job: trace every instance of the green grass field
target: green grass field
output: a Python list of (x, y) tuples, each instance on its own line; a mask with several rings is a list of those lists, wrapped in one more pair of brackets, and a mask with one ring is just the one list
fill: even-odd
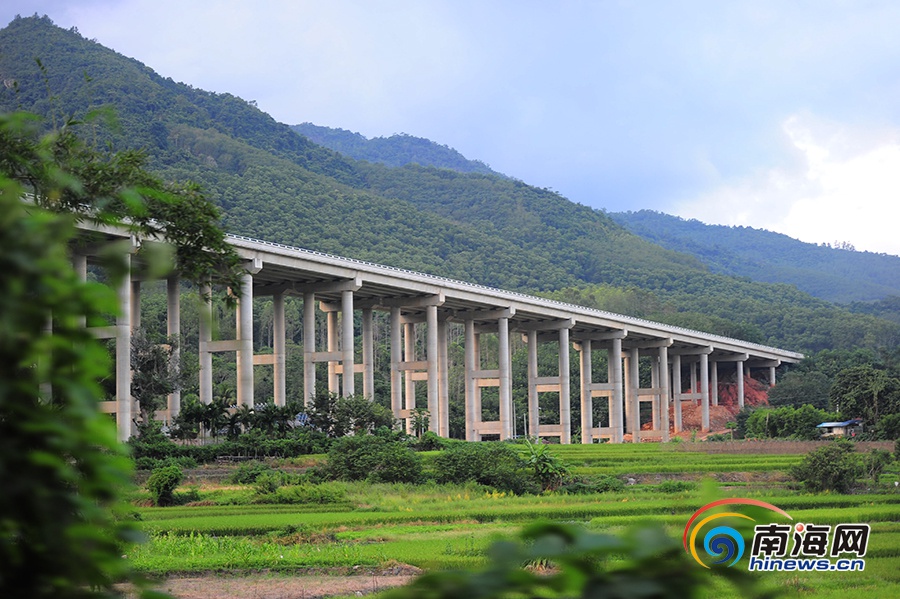
[[(476, 485), (455, 486), (328, 483), (331, 503), (293, 504), (254, 504), (252, 488), (211, 484), (192, 489), (200, 501), (184, 506), (165, 508), (137, 508), (149, 541), (130, 550), (128, 558), (138, 570), (154, 575), (219, 571), (244, 572), (263, 570), (285, 572), (325, 570), (350, 571), (356, 566), (377, 568), (403, 562), (423, 569), (476, 568), (486, 564), (486, 549), (494, 539), (513, 537), (523, 525), (539, 520), (577, 523), (595, 531), (619, 533), (635, 526), (658, 525), (679, 540), (690, 515), (712, 500), (732, 497), (761, 499), (788, 512), (796, 522), (819, 524), (868, 523), (872, 529), (863, 572), (755, 572), (763, 584), (784, 591), (785, 596), (814, 597), (900, 597), (900, 494), (892, 482), (899, 479), (897, 462), (882, 476), (881, 485), (862, 495), (804, 494), (785, 478), (784, 472), (803, 455), (751, 454), (710, 454), (675, 450), (659, 444), (554, 447), (554, 452), (582, 476), (611, 475), (635, 481), (621, 492), (584, 495), (545, 494), (534, 496), (510, 496)], [(708, 590), (710, 598), (734, 596), (731, 588), (717, 582)], [(675, 492), (665, 492), (661, 482), (672, 478), (690, 482)]]

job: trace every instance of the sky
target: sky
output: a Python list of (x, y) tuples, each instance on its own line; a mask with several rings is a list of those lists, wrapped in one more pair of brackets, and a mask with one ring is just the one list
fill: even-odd
[(860, 250), (900, 255), (900, 4), (894, 0), (709, 0), (597, 0), (593, 1), (463, 0), (4, 0), (0, 5), (0, 27), (18, 15), (42, 14), (152, 68), (161, 75), (210, 91), (230, 93), (252, 101), (278, 121), (291, 125), (306, 122), (358, 132), (370, 138), (403, 133), (428, 138), (530, 184), (555, 190), (575, 202), (611, 212), (650, 209), (714, 224), (750, 226), (780, 232), (811, 243), (848, 243)]

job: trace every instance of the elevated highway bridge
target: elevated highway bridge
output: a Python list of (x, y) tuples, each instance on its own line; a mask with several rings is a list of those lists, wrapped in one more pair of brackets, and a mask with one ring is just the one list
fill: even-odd
[[(527, 434), (558, 437), (562, 443), (572, 443), (572, 401), (580, 402), (580, 442), (621, 442), (628, 433), (634, 442), (647, 439), (669, 440), (670, 430), (681, 432), (683, 401), (701, 405), (703, 431), (709, 430), (710, 406), (717, 404), (718, 375), (723, 368), (734, 372), (739, 406), (744, 404), (744, 375), (761, 368), (769, 384), (774, 384), (776, 367), (801, 360), (799, 353), (565, 303), (421, 273), (238, 236), (227, 238), (245, 262), (241, 294), (237, 301), (235, 339), (213, 341), (208, 318), (201, 318), (199, 350), (199, 385), (201, 402), (213, 400), (212, 355), (217, 352), (235, 352), (237, 364), (237, 400), (240, 405), (254, 406), (254, 365), (269, 364), (274, 368), (274, 402), (285, 404), (285, 296), (303, 297), (303, 401), (308, 403), (316, 390), (316, 364), (327, 363), (328, 391), (346, 396), (360, 394), (371, 399), (374, 394), (374, 365), (373, 312), (389, 313), (390, 343), (390, 403), (394, 416), (411, 427), (414, 409), (428, 409), (429, 429), (449, 437), (448, 329), (452, 325), (464, 329), (465, 439), (514, 436), (510, 337), (519, 333), (528, 347), (528, 380), (515, 383), (527, 385)], [(105, 408), (116, 415), (120, 439), (132, 435), (134, 406), (130, 391), (131, 332), (140, 326), (140, 280), (134, 278), (119, 287), (120, 314), (114, 326), (96, 328), (95, 335), (116, 341), (116, 399)], [(253, 297), (273, 298), (273, 353), (254, 354)], [(168, 334), (180, 334), (179, 279), (168, 278)], [(538, 372), (538, 344), (552, 343), (558, 354), (558, 369), (549, 375)], [(539, 399), (542, 393), (558, 394), (560, 422), (540, 422)], [(482, 388), (496, 387), (499, 395), (499, 420), (483, 421)], [(608, 417), (604, 422), (593, 422), (593, 403), (606, 401)], [(607, 372), (593, 372), (592, 353), (606, 352)], [(570, 351), (579, 352), (579, 381), (570, 381)], [(482, 344), (484, 334), (496, 335), (496, 355), (487, 356)], [(163, 418), (172, 418), (181, 407), (177, 392), (171, 396)], [(73, 255), (76, 267), (85, 277), (91, 252)], [(650, 362), (650, 387), (641, 387), (639, 361)], [(427, 405), (416, 404), (416, 384), (425, 384)], [(325, 335), (316, 335), (317, 312), (325, 312)], [(122, 231), (103, 230), (108, 240), (131, 237)], [(424, 327), (424, 343), (416, 343), (418, 327)], [(361, 330), (355, 330), (354, 315), (360, 314)], [(317, 338), (325, 337), (324, 347), (317, 346)]]

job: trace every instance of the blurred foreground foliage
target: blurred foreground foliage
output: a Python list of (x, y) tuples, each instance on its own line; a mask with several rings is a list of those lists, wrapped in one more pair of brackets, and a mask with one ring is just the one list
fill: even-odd
[(732, 584), (744, 597), (775, 597), (774, 591), (762, 591), (749, 573), (738, 569), (722, 568), (714, 571), (702, 570), (690, 560), (680, 543), (658, 528), (638, 528), (619, 536), (590, 532), (573, 525), (554, 523), (539, 523), (524, 529), (520, 541), (497, 541), (489, 550), (490, 566), (478, 572), (454, 571), (436, 572), (423, 575), (410, 584), (385, 593), (386, 599), (476, 599), (545, 597), (550, 598), (577, 597), (615, 599), (682, 599), (709, 595), (711, 583), (718, 577)]
[[(111, 371), (106, 349), (84, 326), (103, 322), (119, 308), (113, 289), (81, 280), (70, 263), (69, 247), (75, 241), (77, 220), (128, 226), (137, 233), (178, 233), (175, 255), (189, 258), (207, 241), (213, 242), (213, 256), (195, 261), (197, 276), (236, 277), (234, 253), (214, 245), (217, 238), (224, 244), (224, 233), (214, 230), (214, 210), (196, 193), (178, 194), (142, 171), (138, 154), (104, 154), (88, 148), (74, 133), (74, 122), (44, 134), (38, 118), (23, 112), (0, 116), (0, 482), (0, 597), (117, 597), (114, 583), (129, 580), (145, 587), (129, 569), (121, 548), (140, 537), (128, 521), (128, 509), (119, 495), (131, 485), (132, 466), (124, 446), (117, 442), (114, 421), (97, 410), (103, 391), (98, 382)], [(113, 284), (128, 274), (125, 262), (110, 251), (105, 260)]]

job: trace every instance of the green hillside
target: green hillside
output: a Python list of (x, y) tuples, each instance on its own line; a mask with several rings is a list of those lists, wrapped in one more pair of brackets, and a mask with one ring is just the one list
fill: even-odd
[(303, 123), (292, 127), (292, 129), (316, 143), (357, 160), (362, 160), (396, 167), (414, 164), (448, 169), (464, 173), (474, 173), (500, 175), (482, 162), (468, 159), (455, 150), (445, 145), (438, 144), (430, 140), (405, 134), (396, 134), (389, 137), (378, 137), (369, 139), (360, 134), (343, 129), (318, 126), (311, 123)]
[(60, 126), (64, 114), (82, 118), (92, 110), (109, 106), (117, 117), (115, 126), (98, 119), (80, 126), (85, 137), (100, 146), (144, 148), (151, 168), (165, 178), (198, 181), (223, 211), (223, 222), (230, 232), (515, 290), (545, 293), (590, 305), (804, 351), (836, 347), (877, 347), (898, 342), (900, 327), (873, 316), (854, 314), (784, 284), (774, 285), (713, 273), (695, 256), (662, 248), (627, 231), (604, 213), (572, 202), (556, 193), (497, 175), (462, 172), (414, 164), (397, 167), (353, 159), (316, 144), (234, 95), (209, 93), (156, 75), (150, 68), (55, 25), (47, 18), (19, 18), (0, 32), (0, 77), (10, 85), (0, 88), (0, 110), (26, 109), (44, 115), (49, 126)]
[(789, 283), (814, 296), (840, 303), (872, 301), (900, 295), (900, 257), (888, 255), (834, 248), (801, 242), (784, 235), (754, 228), (708, 225), (696, 220), (688, 220), (649, 210), (609, 214), (615, 221), (644, 238), (667, 248), (695, 256), (715, 272), (770, 282)]

